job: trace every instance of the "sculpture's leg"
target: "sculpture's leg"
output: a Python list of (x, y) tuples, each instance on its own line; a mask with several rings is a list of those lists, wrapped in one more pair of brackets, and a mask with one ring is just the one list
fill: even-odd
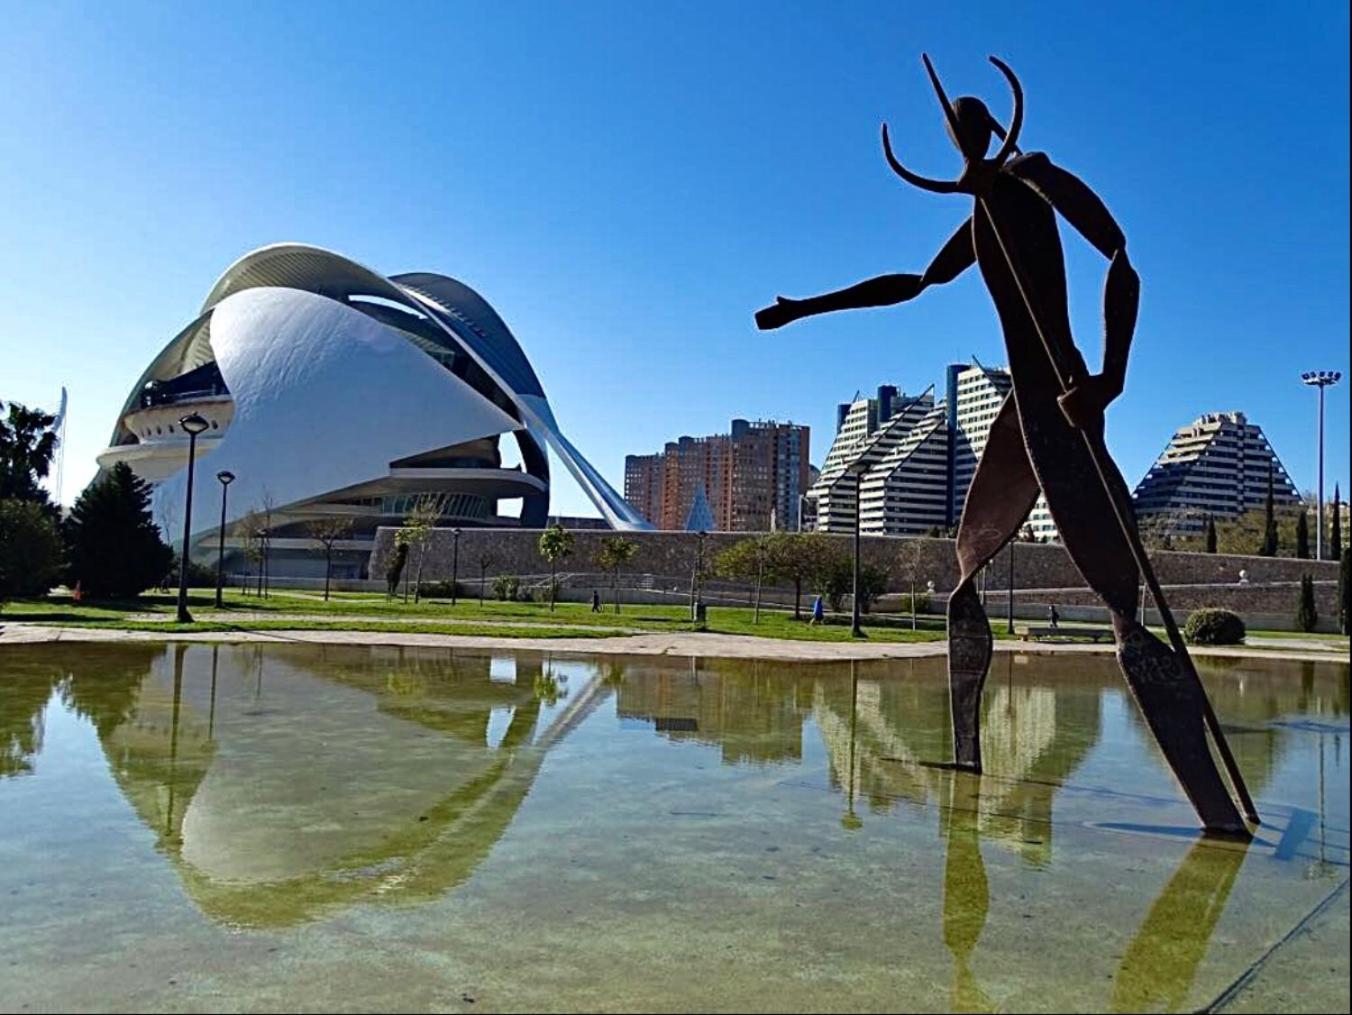
[[(1167, 761), (1205, 827), (1210, 831), (1247, 835), (1247, 830), (1211, 755), (1204, 724), (1205, 689), (1169, 647), (1138, 622), (1136, 614), (1139, 573), (1129, 545), (1082, 434), (1069, 427), (1053, 399), (1024, 400), (1020, 405), (1028, 448), (1064, 546), (1088, 585), (1103, 599), (1110, 612), (1120, 666), (1145, 719)], [(1126, 486), (1105, 450), (1101, 430), (1087, 434), (1109, 471), (1107, 478), (1124, 495)]]
[(1024, 445), (1015, 400), (1008, 396), (998, 412), (968, 492), (956, 542), (960, 579), (948, 600), (948, 664), (955, 765), (980, 772), (979, 710), (981, 694), (992, 654), (992, 634), (974, 584), (978, 571), (1016, 534), (1037, 499), (1039, 488)]

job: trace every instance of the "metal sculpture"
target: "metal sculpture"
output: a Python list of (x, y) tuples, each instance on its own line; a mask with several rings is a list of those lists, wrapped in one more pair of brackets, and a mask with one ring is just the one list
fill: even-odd
[[(909, 171), (894, 155), (885, 123), (881, 139), (889, 167), (903, 180), (931, 193), (967, 195), (974, 199), (974, 212), (952, 235), (923, 274), (889, 274), (802, 301), (781, 297), (755, 315), (759, 328), (772, 329), (821, 312), (900, 304), (978, 264), (1003, 326), (1013, 389), (997, 413), (967, 496), (956, 543), (961, 575), (948, 603), (950, 697), (956, 767), (980, 771), (979, 700), (992, 655), (992, 633), (974, 584), (976, 574), (1018, 531), (1041, 491), (1067, 551), (1085, 580), (1110, 609), (1120, 667), (1155, 738), (1207, 831), (1247, 837), (1250, 833), (1211, 756), (1205, 732), (1210, 731), (1246, 818), (1256, 824), (1258, 816), (1175, 623), (1138, 534), (1128, 491), (1104, 444), (1104, 410), (1122, 391), (1138, 309), (1139, 279), (1127, 256), (1125, 236), (1101, 200), (1087, 185), (1040, 153), (1019, 152), (1024, 102), (1020, 83), (1006, 63), (991, 57), (1013, 92), (1013, 112), (1007, 132), (978, 98), (962, 97), (950, 103), (927, 55), (923, 62), (944, 113), (949, 136), (964, 158), (964, 170), (956, 181), (931, 180)], [(1068, 317), (1065, 267), (1056, 221), (1057, 212), (1109, 261), (1104, 293), (1104, 359), (1101, 373), (1091, 373), (1074, 343)], [(1170, 645), (1151, 635), (1137, 618), (1137, 591), (1142, 578), (1158, 606)], [(993, 133), (1002, 143), (994, 158), (986, 158)]]

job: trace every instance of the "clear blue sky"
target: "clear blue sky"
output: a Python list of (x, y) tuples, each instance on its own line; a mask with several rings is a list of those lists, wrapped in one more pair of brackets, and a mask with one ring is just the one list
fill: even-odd
[[(802, 296), (887, 271), (920, 271), (964, 214), (963, 199), (922, 194), (891, 177), (878, 150), (878, 123), (886, 117), (911, 168), (940, 177), (958, 168), (918, 58), (928, 50), (953, 94), (981, 94), (1002, 119), (1010, 101), (986, 55), (1001, 54), (1021, 76), (1028, 97), (1023, 147), (1044, 150), (1099, 190), (1124, 226), (1143, 282), (1143, 306), (1126, 394), (1109, 413), (1110, 445), (1133, 485), (1178, 426), (1207, 410), (1243, 409), (1263, 427), (1302, 489), (1314, 487), (1315, 396), (1298, 379), (1302, 369), (1348, 369), (1348, 12), (1346, 3), (1020, 4), (501, 3), (361, 4), (3, 3), (0, 42), (0, 398), (53, 406), (62, 383), (71, 389), (66, 500), (88, 480), (120, 404), (147, 360), (193, 316), (214, 279), (236, 256), (265, 243), (294, 240), (331, 247), (386, 273), (424, 269), (458, 276), (485, 293), (522, 340), (570, 437), (618, 487), (625, 453), (654, 451), (674, 436), (725, 431), (731, 416), (787, 418), (812, 425), (814, 461), (826, 453), (836, 402), (889, 381), (919, 391), (953, 359), (1005, 362), (995, 314), (975, 272), (904, 307), (814, 319), (770, 334), (755, 331), (751, 313), (779, 293)], [(1096, 363), (1103, 262), (1069, 240), (1076, 334)], [(1347, 380), (1328, 404), (1328, 484), (1349, 482)], [(591, 514), (581, 492), (560, 482), (556, 510)]]

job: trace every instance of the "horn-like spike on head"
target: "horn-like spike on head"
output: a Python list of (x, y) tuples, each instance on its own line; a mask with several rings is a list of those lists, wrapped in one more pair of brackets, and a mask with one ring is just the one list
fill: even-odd
[(934, 193), (955, 193), (957, 189), (956, 182), (934, 180), (920, 176), (905, 168), (895, 156), (891, 147), (888, 128), (885, 122), (882, 126), (882, 141), (886, 158), (890, 167), (899, 177), (917, 187)]
[(956, 114), (952, 105), (949, 101), (935, 70), (927, 54), (922, 54), (922, 60), (942, 108), (953, 138), (954, 143), (958, 143), (960, 137)]
[(992, 161), (998, 166), (1013, 152), (1018, 150), (1017, 144), (1022, 125), (1023, 113), (1023, 95), (1020, 83), (1008, 65), (995, 56), (990, 56), (990, 60), (1008, 80), (1013, 97), (1013, 110), (1008, 130), (1004, 137), (1002, 146)]

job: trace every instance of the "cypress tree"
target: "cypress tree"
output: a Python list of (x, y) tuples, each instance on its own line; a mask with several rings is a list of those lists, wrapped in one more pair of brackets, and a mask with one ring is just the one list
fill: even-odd
[(1342, 555), (1341, 512), (1340, 492), (1338, 484), (1335, 484), (1335, 490), (1332, 505), (1332, 514), (1329, 547), (1327, 554), (1329, 560), (1340, 560)]
[(1340, 628), (1341, 633), (1348, 634), (1348, 623), (1352, 596), (1352, 549), (1344, 549), (1340, 556), (1340, 566), (1338, 584), (1338, 604)]
[(93, 596), (129, 597), (138, 595), (155, 584), (168, 570), (174, 558), (173, 551), (163, 541), (151, 515), (149, 486), (124, 463), (118, 463), (113, 469), (86, 488), (76, 501), (64, 525), (68, 564), (68, 584), (79, 583), (84, 593)]
[(1296, 625), (1299, 631), (1312, 632), (1315, 628), (1318, 617), (1315, 604), (1314, 588), (1312, 578), (1309, 574), (1302, 575), (1296, 618)]
[(1258, 551), (1259, 556), (1276, 557), (1278, 549), (1278, 530), (1275, 515), (1273, 467), (1270, 463), (1269, 469), (1267, 494), (1265, 500), (1265, 520), (1263, 541)]
[(1302, 511), (1297, 515), (1295, 532), (1296, 548), (1295, 552), (1298, 559), (1310, 559), (1308, 516), (1302, 505)]
[(1205, 535), (1205, 552), (1211, 554), (1217, 553), (1217, 534), (1214, 521), (1214, 518), (1208, 517)]

